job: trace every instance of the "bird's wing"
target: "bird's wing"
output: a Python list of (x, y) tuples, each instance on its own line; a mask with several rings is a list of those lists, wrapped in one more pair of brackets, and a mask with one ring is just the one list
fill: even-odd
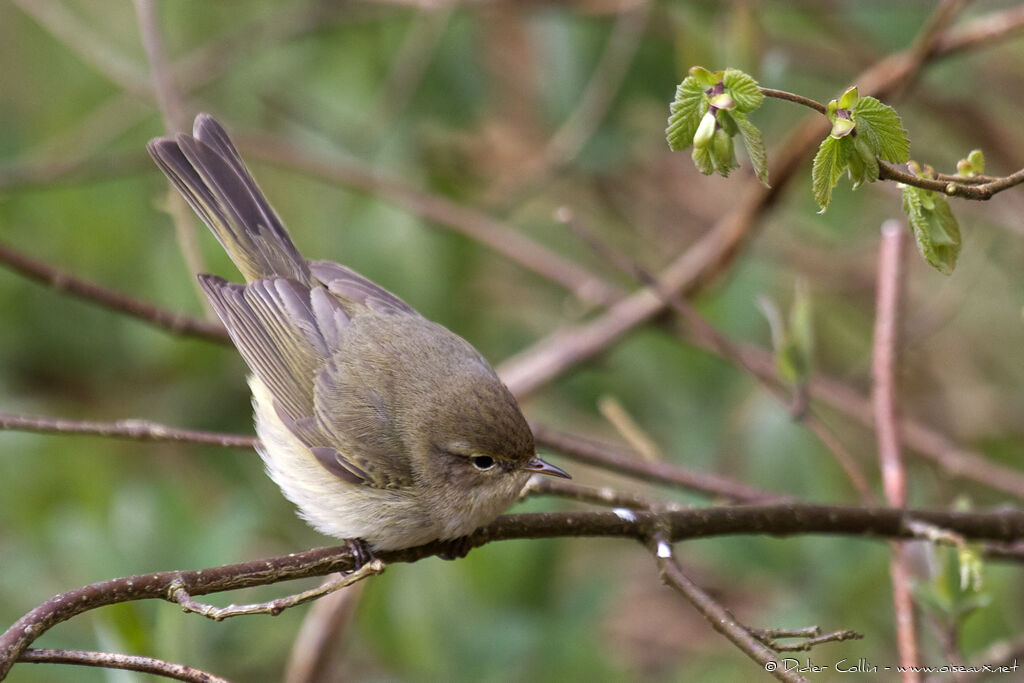
[[(380, 488), (400, 488), (413, 483), (407, 456), (388, 407), (374, 388), (374, 376), (352, 377), (352, 370), (362, 364), (344, 362), (346, 329), (352, 324), (343, 302), (321, 285), (311, 289), (287, 278), (263, 279), (244, 285), (230, 283), (214, 276), (201, 275), (200, 282), (250, 370), (264, 383), (273, 399), (276, 412), (286, 427), (306, 445), (324, 468), (346, 482)], [(375, 358), (363, 372), (371, 373), (382, 365)]]
[(389, 390), (388, 386), (377, 386), (362, 373), (356, 378), (353, 367), (339, 356), (324, 365), (316, 379), (314, 390), (315, 420), (317, 430), (333, 448), (313, 450), (321, 464), (343, 478), (351, 480), (347, 474), (362, 480), (357, 482), (377, 488), (402, 488), (411, 485), (413, 479), (406, 445), (401, 437), (392, 408), (380, 392)]
[(330, 292), (340, 299), (342, 303), (360, 305), (381, 313), (399, 313), (419, 315), (416, 311), (397, 296), (346, 266), (327, 261), (309, 261), (308, 264), (315, 278), (324, 284)]
[(347, 318), (340, 306), (331, 309), (331, 296), (318, 287), (320, 295), (313, 295), (308, 287), (286, 278), (268, 278), (245, 285), (231, 283), (212, 275), (199, 275), (199, 281), (247, 365), (268, 389), (274, 400), (276, 409), (288, 420), (297, 421), (313, 415), (313, 381), (331, 352), (330, 343), (337, 344), (338, 326), (346, 324)]

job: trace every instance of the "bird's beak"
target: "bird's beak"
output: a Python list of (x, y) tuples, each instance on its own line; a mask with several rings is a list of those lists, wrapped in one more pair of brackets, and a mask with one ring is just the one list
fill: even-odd
[(571, 475), (560, 468), (546, 462), (539, 457), (534, 457), (524, 465), (523, 469), (527, 471), (532, 472), (560, 477), (562, 478), (571, 479)]

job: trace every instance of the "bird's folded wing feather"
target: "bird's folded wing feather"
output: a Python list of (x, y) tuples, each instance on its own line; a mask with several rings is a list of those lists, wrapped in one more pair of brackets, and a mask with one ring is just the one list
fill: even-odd
[(413, 478), (402, 451), (404, 446), (387, 405), (365, 377), (352, 378), (350, 364), (343, 362), (345, 347), (344, 333), (350, 322), (345, 303), (322, 286), (309, 288), (286, 278), (262, 279), (247, 285), (231, 284), (215, 276), (200, 276), (201, 283), (248, 366), (269, 390), (281, 421), (308, 447), (323, 467), (344, 481), (381, 488), (398, 488), (410, 485)]

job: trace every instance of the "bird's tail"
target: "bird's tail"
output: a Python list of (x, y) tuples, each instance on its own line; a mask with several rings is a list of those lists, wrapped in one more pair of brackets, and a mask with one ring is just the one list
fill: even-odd
[(286, 277), (308, 284), (311, 280), (309, 267), (291, 240), (287, 231), (249, 172), (223, 127), (209, 114), (201, 114), (196, 117), (192, 137), (181, 132), (175, 136), (151, 140), (148, 145), (149, 152), (162, 170), (214, 234), (248, 282), (270, 277)]

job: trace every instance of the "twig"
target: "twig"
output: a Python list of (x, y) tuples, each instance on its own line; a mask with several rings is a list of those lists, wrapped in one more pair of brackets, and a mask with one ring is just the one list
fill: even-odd
[(231, 683), (228, 680), (193, 667), (144, 656), (92, 651), (57, 649), (27, 649), (18, 658), (18, 663), (54, 663), (134, 671), (191, 683)]
[(984, 201), (1003, 191), (1024, 183), (1024, 168), (1008, 176), (991, 178), (985, 182), (978, 183), (976, 178), (960, 178), (944, 175), (939, 179), (923, 178), (881, 160), (879, 166), (879, 178), (892, 180), (909, 185), (964, 199)]
[(508, 207), (524, 194), (547, 183), (553, 175), (577, 157), (602, 121), (624, 81), (636, 51), (641, 42), (651, 9), (652, 0), (627, 1), (628, 7), (618, 14), (603, 51), (583, 91), (577, 99), (578, 104), (550, 138), (541, 152), (490, 193), (495, 198), (489, 203)]
[[(187, 130), (187, 119), (182, 101), (175, 88), (167, 63), (155, 0), (135, 0), (136, 9), (142, 41), (148, 58), (158, 106), (163, 118), (165, 130), (171, 135)], [(205, 308), (208, 314), (212, 316), (212, 309), (195, 276), (205, 270), (201, 251), (198, 244), (195, 223), (183, 197), (168, 186), (165, 208), (172, 220), (179, 249), (187, 267), (192, 276), (191, 281), (199, 300)]]
[(389, 130), (412, 99), (428, 68), (455, 11), (455, 3), (448, 3), (438, 8), (421, 7), (413, 19), (392, 61), (386, 77), (373, 98), (373, 103), (368, 109), (372, 117), (369, 127), (374, 131), (374, 137), (379, 139), (382, 134)]
[(828, 112), (826, 106), (815, 100), (798, 94), (776, 89), (760, 87), (759, 89), (764, 96), (768, 97), (790, 101), (802, 105), (824, 115)]
[[(631, 518), (611, 512), (545, 513), (506, 515), (471, 535), (465, 544), (468, 549), (494, 541), (531, 538), (586, 537), (648, 539), (655, 528), (670, 542), (721, 535), (768, 534), (778, 537), (797, 534), (822, 534), (885, 538), (914, 537), (907, 524), (912, 519), (949, 530), (971, 540), (1017, 541), (1024, 539), (1024, 511), (964, 512), (787, 504), (751, 506), (730, 506), (656, 512), (634, 510)], [(357, 561), (350, 544), (337, 547), (316, 549), (256, 561), (201, 570), (160, 572), (104, 581), (79, 588), (57, 596), (37, 606), (0, 635), (0, 680), (30, 643), (57, 624), (101, 606), (142, 599), (166, 599), (172, 586), (183, 586), (190, 596), (195, 596), (353, 570)], [(385, 564), (414, 561), (450, 551), (450, 542), (436, 542), (415, 548), (374, 553)]]
[(195, 337), (227, 345), (231, 343), (226, 331), (220, 323), (210, 322), (165, 310), (143, 301), (107, 289), (54, 268), (30, 257), (0, 242), (0, 264), (21, 275), (93, 304), (137, 319), (176, 335)]
[[(645, 463), (635, 452), (569, 433), (554, 430), (539, 424), (532, 424), (538, 442), (571, 458), (595, 467), (600, 467), (663, 485), (674, 486), (739, 502), (764, 502), (786, 500), (786, 496), (774, 494), (727, 479), (713, 475), (689, 471), (669, 463)], [(147, 441), (160, 441), (202, 444), (233, 448), (256, 448), (258, 439), (248, 436), (177, 428), (141, 419), (126, 419), (113, 422), (107, 422), (0, 413), (0, 429), (59, 434), (79, 434)]]
[(168, 589), (166, 600), (180, 604), (184, 611), (196, 613), (215, 621), (221, 621), (228, 618), (259, 614), (278, 615), (286, 609), (297, 606), (330, 594), (370, 577), (383, 573), (385, 566), (379, 559), (374, 559), (351, 572), (338, 574), (314, 588), (303, 592), (265, 602), (241, 605), (231, 605), (221, 608), (195, 601), (188, 592), (183, 580), (174, 581)]
[(786, 500), (788, 496), (767, 491), (716, 475), (689, 470), (667, 462), (645, 462), (638, 453), (589, 438), (558, 430), (533, 422), (531, 426), (538, 444), (556, 451), (574, 460), (658, 484), (674, 486), (706, 495), (711, 495), (735, 502), (761, 502)]
[[(906, 479), (900, 451), (895, 378), (900, 296), (902, 286), (903, 228), (898, 221), (890, 220), (882, 224), (879, 256), (875, 327), (872, 359), (873, 399), (881, 474), (887, 503), (893, 507), (904, 507), (906, 503)], [(890, 566), (900, 664), (908, 669), (918, 665), (918, 650), (914, 619), (914, 609), (905, 545), (893, 542)], [(903, 673), (903, 681), (916, 681), (920, 676), (909, 670)]]
[(874, 414), (882, 479), (887, 502), (891, 507), (903, 507), (906, 503), (906, 483), (900, 448), (895, 386), (899, 309), (903, 272), (903, 226), (897, 220), (888, 220), (882, 226), (879, 253), (878, 277), (872, 365)]
[(152, 97), (152, 87), (139, 67), (113, 48), (113, 43), (96, 34), (92, 29), (82, 23), (63, 3), (52, 0), (12, 0), (15, 4), (61, 43), (97, 72), (137, 97)]
[(677, 591), (693, 605), (705, 618), (713, 629), (724, 636), (777, 680), (789, 682), (803, 682), (807, 679), (781, 665), (775, 654), (749, 632), (746, 626), (739, 622), (729, 610), (715, 600), (687, 576), (676, 561), (670, 545), (666, 541), (659, 540), (654, 543), (654, 553), (662, 581)]
[(646, 433), (618, 400), (609, 395), (601, 397), (598, 402), (598, 409), (604, 418), (608, 420), (622, 438), (648, 462), (662, 462), (664, 458), (659, 448), (652, 438)]
[[(851, 630), (842, 630), (824, 633), (816, 626), (799, 629), (764, 629), (748, 628), (749, 632), (756, 638), (772, 650), (776, 652), (785, 652), (808, 651), (818, 645), (830, 642), (842, 642), (848, 640), (863, 639), (863, 635)], [(788, 639), (791, 638), (801, 638), (802, 642), (789, 644), (777, 642), (781, 639)]]
[(622, 511), (616, 514), (632, 514), (633, 509), (658, 510), (685, 509), (687, 506), (670, 502), (649, 500), (634, 493), (621, 491), (606, 487), (596, 488), (579, 485), (573, 482), (534, 475), (527, 483), (521, 494), (521, 499), (531, 496), (555, 496), (586, 503), (616, 508)]
[(258, 442), (255, 437), (175, 428), (143, 420), (127, 419), (114, 422), (104, 422), (0, 413), (0, 430), (14, 430), (40, 433), (77, 434), (122, 438), (140, 441), (177, 442), (212, 445), (233, 448), (255, 448)]
[(337, 658), (339, 645), (356, 612), (363, 590), (367, 584), (360, 581), (344, 590), (315, 601), (310, 607), (294, 639), (284, 677), (284, 683), (325, 683), (338, 679), (331, 673), (331, 664)]

